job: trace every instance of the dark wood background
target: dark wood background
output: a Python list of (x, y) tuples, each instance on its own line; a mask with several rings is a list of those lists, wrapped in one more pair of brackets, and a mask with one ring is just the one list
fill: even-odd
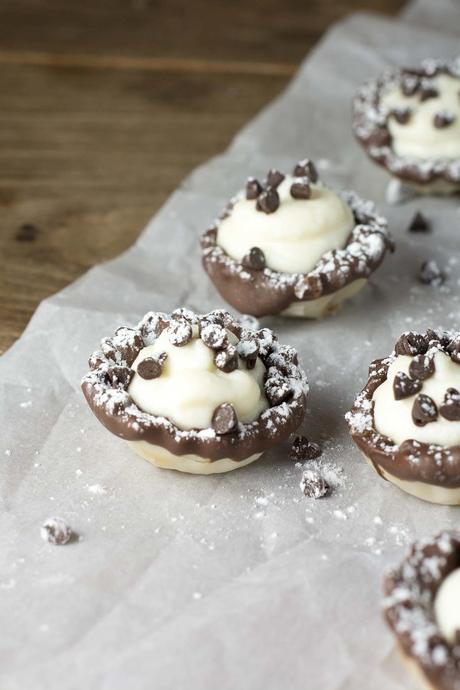
[(403, 6), (403, 0), (126, 0), (1, 0), (0, 7), (0, 300), (0, 352), (8, 348), (21, 333), (40, 300), (69, 283), (94, 264), (116, 256), (133, 242), (152, 214), (193, 167), (224, 149), (238, 128), (283, 89), (301, 60), (332, 22), (357, 9), (393, 14)]

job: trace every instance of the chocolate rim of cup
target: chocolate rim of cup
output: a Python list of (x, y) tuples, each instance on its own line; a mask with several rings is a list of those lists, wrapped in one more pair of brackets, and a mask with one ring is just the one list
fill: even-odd
[(309, 273), (285, 273), (266, 267), (262, 270), (252, 270), (230, 256), (217, 244), (217, 232), (220, 224), (231, 212), (233, 203), (244, 197), (242, 192), (228, 205), (221, 216), (201, 237), (203, 266), (221, 295), (233, 306), (243, 313), (259, 316), (279, 314), (293, 304), (316, 300), (323, 296), (334, 294), (354, 281), (367, 278), (380, 266), (387, 251), (394, 251), (394, 245), (387, 228), (387, 220), (377, 213), (372, 202), (363, 200), (352, 191), (338, 193), (352, 211), (355, 219), (355, 226), (349, 236), (345, 247), (326, 252)]
[(388, 170), (390, 174), (404, 182), (422, 187), (439, 180), (457, 186), (460, 182), (460, 159), (422, 159), (400, 156), (393, 150), (391, 135), (387, 125), (389, 112), (380, 107), (380, 96), (383, 88), (392, 85), (398, 88), (404, 75), (415, 75), (420, 77), (432, 78), (442, 73), (460, 78), (460, 60), (446, 61), (426, 59), (416, 68), (404, 68), (388, 69), (378, 77), (368, 81), (358, 90), (353, 100), (352, 128), (355, 136), (371, 159)]
[[(434, 602), (436, 593), (443, 580), (454, 570), (460, 566), (460, 533), (445, 531), (430, 539), (422, 539), (414, 543), (399, 566), (388, 573), (384, 581), (384, 617), (396, 638), (403, 654), (414, 662), (418, 668), (435, 688), (450, 690), (457, 688), (460, 668), (460, 640), (452, 646), (443, 638), (434, 614)], [(439, 567), (428, 567), (435, 560)]]
[[(237, 462), (242, 461), (254, 454), (261, 453), (284, 440), (299, 427), (305, 414), (308, 386), (305, 375), (298, 362), (297, 352), (289, 346), (280, 344), (269, 329), (254, 330), (241, 327), (227, 311), (217, 310), (204, 315), (197, 315), (187, 310), (177, 310), (170, 315), (159, 312), (148, 312), (135, 328), (119, 328), (114, 336), (101, 340), (101, 349), (93, 353), (89, 360), (91, 371), (83, 378), (82, 389), (88, 404), (99, 421), (111, 432), (127, 441), (144, 441), (164, 448), (176, 456), (193, 454), (212, 461), (228, 458)], [(127, 392), (130, 379), (131, 366), (141, 349), (151, 344), (172, 321), (176, 321), (178, 312), (193, 325), (199, 326), (205, 320), (224, 326), (240, 339), (256, 339), (259, 347), (258, 355), (266, 367), (264, 386), (273, 386), (273, 382), (288, 383), (288, 389), (277, 404), (272, 404), (252, 423), (239, 423), (234, 432), (220, 435), (211, 428), (192, 430), (182, 430), (168, 419), (142, 411), (132, 400)], [(125, 371), (126, 375), (113, 377), (113, 369)]]
[[(394, 351), (388, 358), (373, 361), (369, 368), (369, 377), (367, 383), (356, 399), (352, 408), (346, 417), (353, 441), (370, 461), (379, 475), (383, 474), (381, 470), (398, 479), (405, 481), (419, 482), (444, 488), (453, 489), (460, 487), (460, 445), (451, 446), (423, 443), (409, 438), (401, 444), (395, 444), (391, 439), (377, 431), (375, 427), (373, 395), (376, 390), (387, 378), (388, 370), (396, 355)], [(413, 333), (416, 337), (421, 336), (428, 343), (435, 344), (440, 351), (452, 356), (448, 349), (449, 342), (460, 336), (460, 334), (454, 333), (428, 331), (424, 334)], [(413, 356), (424, 353), (415, 351)]]

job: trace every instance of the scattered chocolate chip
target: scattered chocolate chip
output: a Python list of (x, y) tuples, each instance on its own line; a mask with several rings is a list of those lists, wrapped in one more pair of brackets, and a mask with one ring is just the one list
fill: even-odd
[(288, 381), (284, 380), (281, 378), (268, 378), (265, 384), (265, 392), (268, 400), (271, 406), (277, 406), (289, 400), (292, 396), (293, 391)]
[(447, 127), (451, 125), (455, 120), (455, 116), (454, 114), (444, 111), (438, 113), (434, 116), (433, 123), (434, 127), (438, 129), (442, 129)]
[(430, 231), (430, 226), (426, 218), (418, 211), (414, 216), (410, 223), (408, 227), (408, 231), (414, 233), (424, 233)]
[(64, 545), (68, 543), (72, 536), (72, 531), (70, 527), (63, 518), (57, 517), (50, 517), (45, 521), (40, 530), (41, 539), (55, 545)]
[(423, 102), (430, 99), (439, 97), (439, 93), (437, 89), (433, 86), (429, 85), (424, 85), (422, 84), (420, 91), (420, 100)]
[(401, 89), (404, 96), (409, 97), (413, 95), (417, 92), (420, 87), (420, 82), (417, 76), (408, 74), (404, 74), (402, 78), (401, 83)]
[(330, 493), (330, 486), (323, 477), (319, 470), (313, 469), (304, 470), (300, 484), (300, 488), (306, 497), (311, 498), (318, 499), (323, 497)]
[(267, 186), (276, 189), (281, 183), (285, 179), (285, 175), (279, 171), (275, 169), (271, 169), (268, 173), (266, 182)]
[(401, 400), (416, 394), (422, 389), (422, 382), (416, 379), (411, 378), (402, 372), (397, 372), (393, 382), (393, 392), (395, 400)]
[(390, 114), (399, 124), (404, 125), (408, 123), (411, 117), (411, 109), (407, 107), (399, 107), (401, 108), (396, 108), (392, 110)]
[(460, 338), (456, 337), (447, 344), (447, 350), (453, 362), (460, 364)]
[(246, 199), (251, 200), (256, 200), (259, 195), (262, 191), (262, 186), (256, 178), (249, 177), (246, 183)]
[(20, 242), (30, 242), (34, 241), (39, 233), (39, 229), (34, 224), (30, 223), (25, 223), (20, 226), (16, 232), (15, 239)]
[(240, 341), (237, 345), (237, 351), (239, 355), (246, 363), (247, 369), (253, 369), (255, 366), (259, 352), (259, 345), (258, 341), (254, 338), (248, 338)]
[(238, 368), (238, 357), (236, 349), (233, 345), (229, 345), (228, 347), (224, 349), (217, 352), (214, 358), (214, 362), (217, 368), (226, 373), (230, 373)]
[(192, 326), (188, 321), (184, 319), (179, 319), (181, 320), (171, 322), (168, 328), (168, 333), (170, 342), (174, 345), (178, 347), (184, 346), (188, 344), (192, 338), (193, 331)]
[(433, 357), (427, 355), (420, 354), (422, 355), (416, 355), (411, 362), (409, 368), (409, 374), (413, 379), (417, 379), (421, 381), (425, 381), (433, 375), (435, 371), (435, 366), (434, 362)]
[(269, 214), (275, 212), (278, 208), (280, 203), (279, 196), (276, 190), (271, 188), (267, 188), (258, 196), (256, 206), (257, 210)]
[(218, 435), (223, 435), (233, 432), (237, 426), (238, 422), (235, 410), (232, 404), (228, 403), (223, 403), (214, 410), (211, 424), (213, 428)]
[(129, 367), (115, 365), (109, 368), (106, 373), (107, 379), (111, 382), (112, 387), (116, 387), (120, 386), (123, 388), (127, 388), (131, 380), (134, 373)]
[(435, 260), (430, 260), (422, 263), (418, 277), (419, 281), (424, 284), (433, 286), (438, 287), (442, 285), (445, 281), (445, 277), (442, 271)]
[(299, 462), (319, 458), (322, 454), (322, 450), (319, 445), (313, 442), (309, 441), (307, 437), (298, 435), (300, 436), (296, 436), (292, 444), (290, 455), (290, 459)]
[(414, 356), (418, 354), (425, 354), (427, 349), (427, 343), (425, 339), (420, 333), (409, 332), (401, 335), (395, 346), (395, 351), (396, 355), (407, 355)]
[(307, 182), (303, 183), (299, 183), (297, 182), (292, 184), (290, 188), (290, 192), (291, 196), (295, 199), (309, 199), (311, 196), (311, 187)]
[(201, 325), (200, 332), (200, 336), (205, 345), (210, 348), (217, 350), (223, 348), (227, 341), (227, 334), (225, 329), (221, 324), (205, 322)]
[(137, 366), (137, 372), (141, 378), (148, 380), (158, 378), (162, 373), (164, 362), (167, 357), (167, 353), (162, 353), (157, 357), (147, 357), (140, 362)]
[(265, 256), (262, 250), (258, 247), (252, 247), (248, 253), (243, 257), (242, 261), (242, 265), (246, 268), (254, 270), (262, 270), (266, 267)]
[(412, 411), (412, 417), (413, 421), (416, 426), (422, 427), (431, 422), (435, 422), (438, 416), (438, 411), (435, 403), (432, 398), (424, 394), (420, 393), (416, 398), (413, 404)]
[(448, 388), (445, 395), (443, 403), (440, 407), (440, 414), (446, 419), (450, 421), (460, 421), (460, 395), (459, 391), (453, 388)]
[(318, 179), (318, 174), (315, 166), (313, 162), (309, 159), (305, 159), (298, 162), (294, 169), (294, 176), (299, 177), (305, 177), (309, 178), (310, 182), (315, 183)]

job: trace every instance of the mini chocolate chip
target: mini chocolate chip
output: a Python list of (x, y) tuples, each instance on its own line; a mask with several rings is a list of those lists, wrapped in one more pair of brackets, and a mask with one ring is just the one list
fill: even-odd
[(113, 387), (121, 386), (123, 388), (127, 388), (131, 380), (134, 373), (129, 367), (119, 366), (112, 366), (107, 370), (106, 375), (107, 378)]
[(411, 109), (407, 107), (399, 107), (401, 108), (396, 108), (391, 111), (390, 115), (394, 117), (394, 118), (399, 124), (404, 125), (408, 123), (411, 117)]
[(393, 392), (395, 400), (401, 400), (416, 394), (422, 389), (422, 382), (416, 379), (411, 378), (402, 372), (397, 372), (393, 382)]
[(319, 458), (322, 454), (322, 450), (319, 445), (313, 442), (309, 441), (307, 437), (298, 435), (293, 441), (290, 453), (290, 459), (299, 462)]
[(143, 347), (144, 343), (140, 334), (132, 328), (120, 327), (115, 333), (114, 340), (114, 344), (117, 348), (122, 358), (130, 367)]
[(227, 341), (227, 334), (225, 328), (217, 323), (202, 322), (200, 330), (200, 337), (206, 346), (212, 349), (222, 349)]
[(306, 469), (303, 473), (300, 485), (302, 491), (306, 497), (311, 498), (318, 499), (323, 497), (330, 493), (330, 486), (322, 475), (320, 471), (315, 469)]
[(277, 406), (289, 400), (292, 396), (293, 391), (288, 381), (278, 378), (269, 378), (265, 384), (265, 390), (266, 396), (271, 406)]
[(269, 187), (258, 196), (256, 206), (257, 210), (269, 214), (274, 212), (278, 209), (280, 202), (279, 196), (276, 190)]
[(408, 227), (408, 231), (415, 233), (424, 233), (430, 231), (430, 226), (426, 218), (418, 211), (414, 216), (410, 223)]
[(423, 284), (439, 287), (444, 283), (445, 279), (444, 273), (442, 271), (435, 260), (430, 260), (422, 263), (418, 276), (418, 280)]
[(137, 373), (144, 379), (148, 380), (158, 378), (162, 373), (164, 361), (165, 361), (167, 357), (167, 353), (162, 353), (157, 357), (147, 357), (140, 362), (137, 366)]
[(376, 147), (380, 148), (389, 146), (392, 142), (392, 138), (390, 133), (388, 127), (380, 125), (375, 127), (372, 134), (369, 139), (370, 144)]
[(267, 186), (271, 187), (275, 189), (278, 187), (285, 178), (285, 175), (279, 171), (275, 169), (271, 169), (268, 173), (266, 181)]
[(460, 337), (454, 337), (447, 345), (446, 349), (450, 356), (452, 361), (456, 363), (460, 364)]
[(242, 261), (242, 265), (246, 268), (254, 270), (262, 270), (266, 267), (265, 256), (262, 250), (258, 247), (252, 247), (248, 253), (243, 257)]
[(226, 373), (230, 373), (238, 368), (238, 357), (236, 349), (233, 345), (229, 345), (228, 347), (222, 350), (217, 351), (214, 358), (214, 362), (217, 368)]
[(315, 166), (313, 162), (309, 159), (305, 159), (298, 162), (294, 169), (294, 176), (299, 177), (308, 177), (311, 183), (315, 183), (318, 179), (318, 174)]
[(440, 414), (446, 419), (450, 421), (460, 421), (460, 395), (459, 391), (454, 388), (448, 388), (444, 397), (443, 403), (440, 407)]
[(409, 97), (415, 94), (420, 87), (420, 82), (416, 75), (405, 74), (402, 78), (401, 83), (401, 89), (404, 96)]
[(434, 86), (428, 85), (424, 85), (422, 84), (420, 91), (420, 100), (423, 102), (430, 99), (439, 97), (439, 92)]
[(259, 352), (259, 344), (257, 340), (253, 338), (245, 339), (240, 341), (237, 346), (237, 351), (240, 357), (245, 361), (247, 369), (253, 369), (255, 366)]
[(409, 332), (401, 335), (395, 346), (395, 353), (398, 355), (407, 355), (414, 356), (418, 354), (425, 354), (427, 347), (427, 343), (425, 339), (420, 333)]
[(174, 345), (178, 347), (184, 346), (188, 344), (192, 338), (193, 331), (192, 326), (188, 321), (184, 319), (179, 319), (181, 320), (171, 322), (168, 328), (168, 334), (170, 342)]
[(295, 199), (309, 199), (311, 196), (311, 186), (306, 182), (304, 183), (293, 183), (290, 188), (290, 192), (291, 196)]
[(90, 369), (94, 370), (98, 368), (102, 364), (106, 361), (106, 360), (102, 352), (94, 352), (90, 357), (88, 361), (88, 362)]
[(446, 112), (439, 112), (434, 116), (433, 123), (434, 127), (438, 129), (442, 129), (447, 127), (451, 125), (455, 121), (455, 117), (452, 113)]
[(259, 195), (262, 191), (262, 186), (256, 178), (249, 177), (246, 183), (246, 199), (251, 200), (256, 200)]
[(57, 517), (49, 517), (42, 526), (40, 532), (41, 538), (49, 543), (56, 545), (64, 545), (68, 543), (72, 536), (72, 532), (71, 528), (63, 518)]
[(426, 355), (420, 354), (422, 355), (416, 355), (411, 362), (409, 368), (409, 372), (410, 376), (414, 379), (418, 379), (421, 381), (425, 381), (433, 375), (435, 371), (435, 366), (434, 362), (433, 357)]
[(228, 403), (223, 403), (215, 409), (212, 418), (212, 427), (218, 435), (224, 435), (230, 433), (236, 429), (238, 422), (236, 412), (232, 404)]
[(413, 404), (412, 411), (412, 417), (413, 421), (416, 426), (422, 427), (431, 422), (435, 422), (438, 416), (438, 411), (435, 403), (432, 398), (424, 394), (420, 393), (416, 398)]

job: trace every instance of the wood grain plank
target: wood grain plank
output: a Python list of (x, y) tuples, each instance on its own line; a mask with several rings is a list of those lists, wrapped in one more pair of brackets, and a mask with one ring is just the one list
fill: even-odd
[(41, 299), (65, 286), (92, 265), (115, 256), (132, 244), (150, 217), (192, 168), (224, 149), (235, 132), (285, 86), (296, 65), (331, 22), (353, 10), (368, 9), (393, 13), (402, 6), (404, 0), (282, 0), (243, 1), (181, 0), (1, 0), (0, 11), (0, 253), (4, 261), (0, 275), (0, 352), (18, 337)]

